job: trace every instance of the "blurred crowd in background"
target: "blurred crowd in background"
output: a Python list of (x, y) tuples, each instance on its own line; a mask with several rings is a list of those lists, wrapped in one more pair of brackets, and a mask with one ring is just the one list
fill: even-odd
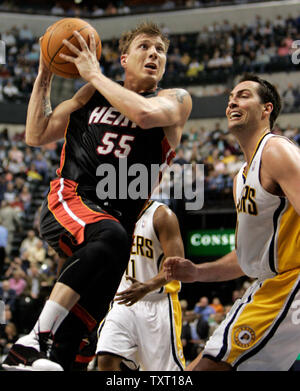
[[(197, 95), (223, 95), (228, 93), (228, 84), (235, 75), (245, 72), (266, 73), (282, 71), (296, 71), (300, 68), (291, 61), (291, 56), (296, 49), (293, 45), (293, 41), (300, 40), (300, 15), (293, 15), (286, 19), (278, 15), (276, 19), (272, 21), (262, 19), (258, 14), (255, 19), (246, 24), (238, 25), (231, 25), (226, 19), (221, 23), (217, 22), (208, 26), (203, 26), (199, 32), (186, 34), (173, 34), (167, 26), (161, 26), (165, 33), (169, 35), (171, 42), (168, 57), (166, 72), (161, 87), (176, 86), (206, 86), (214, 83), (215, 88), (198, 90)], [(39, 49), (38, 38), (33, 35), (29, 26), (25, 25), (19, 27), (15, 26), (6, 31), (1, 31), (1, 38), (6, 44), (6, 64), (0, 65), (0, 102), (26, 102), (31, 92), (33, 83), (37, 72), (39, 57)], [(115, 80), (123, 80), (123, 71), (119, 61), (118, 44), (118, 39), (113, 39), (109, 41), (103, 41), (102, 55), (100, 63), (103, 71), (107, 76)], [(281, 92), (285, 103), (284, 112), (294, 112), (300, 109), (300, 82), (294, 85), (288, 82)], [(75, 89), (79, 89), (84, 82), (80, 78), (76, 82)]]
[(25, 4), (22, 0), (0, 0), (0, 11), (13, 12), (23, 12), (33, 14), (41, 14), (71, 17), (109, 17), (121, 15), (155, 12), (162, 12), (183, 9), (218, 6), (221, 5), (231, 5), (251, 3), (257, 2), (257, 0), (102, 0), (100, 4), (96, 6), (94, 0), (78, 0), (74, 1), (62, 0), (58, 1), (54, 0), (43, 3), (38, 0), (27, 0)]

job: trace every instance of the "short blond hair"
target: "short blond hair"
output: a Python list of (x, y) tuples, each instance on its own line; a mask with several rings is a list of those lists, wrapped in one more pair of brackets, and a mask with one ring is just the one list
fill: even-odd
[(155, 23), (151, 22), (143, 22), (135, 28), (129, 31), (123, 33), (119, 41), (119, 49), (121, 54), (129, 53), (128, 52), (128, 50), (132, 42), (138, 35), (145, 34), (151, 36), (159, 36), (162, 40), (165, 46), (165, 52), (167, 52), (169, 47), (170, 41), (167, 37), (167, 36), (163, 34), (159, 27)]

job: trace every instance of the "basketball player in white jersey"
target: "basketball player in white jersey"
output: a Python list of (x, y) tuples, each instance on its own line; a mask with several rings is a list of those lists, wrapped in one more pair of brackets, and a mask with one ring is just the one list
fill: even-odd
[(188, 366), (186, 370), (207, 370), (282, 371), (289, 370), (300, 352), (300, 197), (300, 149), (285, 137), (273, 135), (271, 130), (281, 107), (280, 97), (273, 85), (253, 75), (245, 75), (231, 92), (226, 113), (229, 131), (236, 137), (244, 154), (246, 162), (235, 178), (234, 187), (234, 197), (237, 211), (236, 250), (214, 262), (195, 265), (188, 260), (180, 258), (170, 258), (165, 261), (164, 268), (167, 279), (176, 279), (186, 282), (200, 281), (204, 282), (230, 280), (246, 275), (256, 279), (241, 299), (236, 301), (225, 319), (208, 341), (202, 355), (198, 357)]
[(176, 215), (165, 205), (155, 201), (150, 201), (144, 210), (136, 225), (130, 259), (126, 271), (123, 276), (112, 307), (101, 324), (98, 331), (99, 337), (96, 352), (98, 356), (98, 369), (105, 371), (136, 370), (140, 369), (150, 371), (179, 371), (184, 369), (185, 365), (181, 341), (181, 310), (178, 295), (180, 288), (180, 282), (174, 281), (167, 283), (162, 268), (165, 257), (173, 255), (184, 256), (184, 248)]

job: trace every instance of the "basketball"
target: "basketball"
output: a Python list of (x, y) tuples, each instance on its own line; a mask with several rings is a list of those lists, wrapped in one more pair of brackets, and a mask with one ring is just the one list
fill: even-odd
[(59, 76), (66, 78), (80, 78), (76, 65), (66, 61), (59, 56), (60, 53), (74, 57), (74, 53), (69, 50), (63, 43), (63, 39), (66, 39), (80, 50), (81, 48), (76, 36), (72, 33), (76, 30), (81, 34), (89, 46), (89, 33), (93, 33), (95, 38), (97, 60), (99, 60), (101, 55), (101, 41), (97, 32), (88, 22), (78, 18), (64, 18), (51, 25), (46, 31), (41, 40), (41, 45), (42, 57), (50, 71)]

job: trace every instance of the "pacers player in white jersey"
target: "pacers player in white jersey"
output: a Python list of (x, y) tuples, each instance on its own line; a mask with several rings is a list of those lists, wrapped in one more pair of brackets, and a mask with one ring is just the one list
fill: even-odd
[(237, 211), (236, 250), (214, 262), (195, 265), (188, 260), (173, 257), (165, 261), (164, 268), (167, 279), (176, 278), (184, 282), (203, 281), (226, 281), (246, 275), (255, 279), (242, 298), (236, 301), (225, 319), (208, 341), (202, 355), (198, 357), (188, 366), (186, 370), (206, 370), (283, 371), (289, 370), (300, 352), (300, 277), (300, 155), (299, 148), (285, 137), (273, 135), (271, 129), (281, 107), (280, 97), (273, 85), (253, 75), (244, 76), (231, 92), (226, 113), (228, 120), (228, 129), (237, 139), (244, 154), (246, 162), (235, 178), (234, 187), (234, 197)]
[(178, 295), (180, 288), (180, 282), (174, 281), (167, 283), (162, 268), (163, 263), (166, 256), (184, 256), (184, 248), (176, 215), (164, 204), (151, 200), (147, 205), (136, 224), (130, 260), (119, 287), (112, 307), (101, 324), (98, 331), (99, 337), (96, 352), (98, 356), (98, 369), (105, 371), (136, 370), (140, 369), (150, 371), (179, 371), (184, 369), (185, 365), (181, 341), (181, 310)]

